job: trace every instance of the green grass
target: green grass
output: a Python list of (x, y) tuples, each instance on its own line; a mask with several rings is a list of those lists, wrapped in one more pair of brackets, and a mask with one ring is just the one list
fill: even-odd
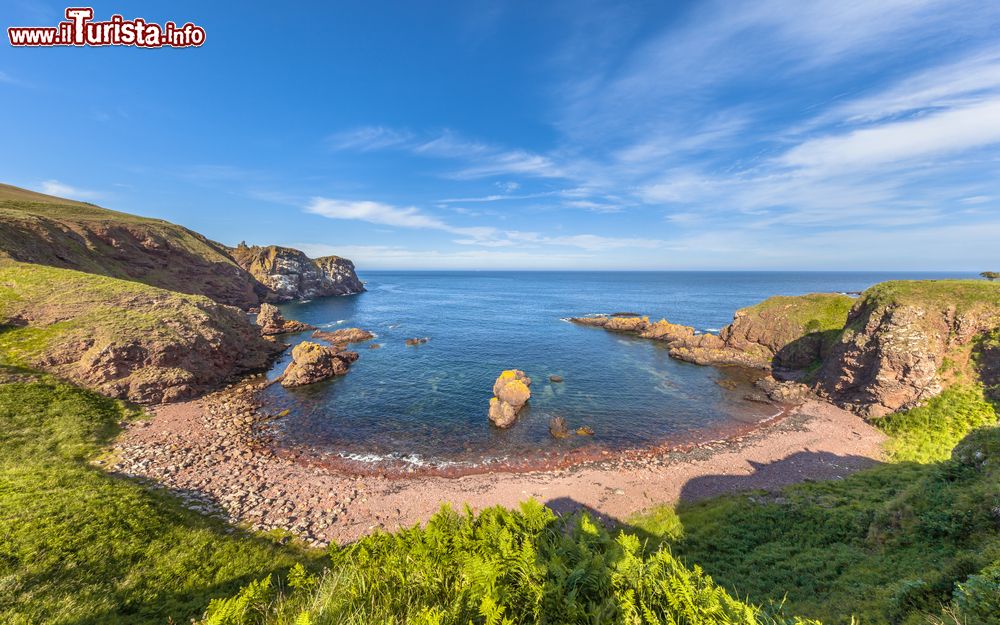
[(910, 461), (924, 463), (942, 460), (949, 457), (953, 448), (967, 433), (976, 428), (997, 423), (998, 417), (995, 406), (984, 398), (982, 386), (964, 385), (949, 388), (923, 405), (915, 408), (891, 414), (874, 421), (875, 425), (891, 436), (885, 448), (889, 459), (900, 462)]
[(745, 314), (762, 316), (776, 314), (801, 328), (804, 333), (823, 332), (843, 329), (848, 314), (856, 300), (848, 296), (831, 293), (815, 293), (798, 296), (773, 296), (755, 305), (741, 310)]
[(695, 625), (802, 623), (781, 617), (778, 610), (765, 610), (745, 604), (720, 588), (698, 568), (686, 568), (665, 547), (648, 551), (636, 536), (623, 533), (614, 537), (583, 514), (560, 518), (537, 502), (528, 501), (516, 513), (496, 506), (477, 515), (442, 510), (423, 528), (416, 527), (393, 534), (377, 533), (345, 548), (332, 550), (328, 571), (318, 579), (301, 573), (290, 576), (289, 588), (281, 592), (265, 577), (229, 599), (212, 603), (206, 625), (243, 625), (255, 623), (330, 625), (410, 623), (423, 625), (544, 623), (632, 624), (687, 623)]
[(310, 561), (307, 555), (234, 529), (218, 521), (187, 510), (168, 492), (151, 490), (132, 481), (108, 475), (87, 463), (118, 429), (119, 422), (137, 417), (138, 413), (127, 406), (47, 377), (3, 367), (4, 384), (0, 384), (0, 541), (0, 622), (14, 625), (43, 623), (106, 624), (182, 623), (201, 615), (210, 599), (227, 595), (259, 576), (282, 573), (296, 560)]
[(889, 281), (880, 283), (863, 292), (862, 299), (865, 305), (873, 306), (898, 305), (932, 305), (943, 311), (953, 307), (958, 315), (973, 309), (989, 308), (1000, 310), (1000, 284), (982, 280), (914, 280), (910, 281)]
[(634, 527), (667, 544), (685, 563), (697, 562), (730, 592), (754, 602), (786, 600), (786, 610), (832, 624), (896, 624), (917, 625), (945, 618), (942, 608), (958, 610), (964, 625), (997, 625), (1000, 614), (992, 609), (1000, 597), (1000, 434), (995, 407), (984, 399), (981, 386), (954, 387), (921, 407), (876, 421), (891, 436), (886, 447), (892, 462), (836, 481), (795, 485), (776, 494), (756, 493), (728, 496), (678, 508), (662, 507), (634, 519)]

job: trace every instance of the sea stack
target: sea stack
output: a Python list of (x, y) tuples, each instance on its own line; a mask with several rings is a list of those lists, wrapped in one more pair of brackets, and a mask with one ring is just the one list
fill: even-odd
[(346, 351), (338, 346), (324, 346), (311, 342), (302, 342), (295, 346), (292, 352), (292, 361), (285, 370), (281, 380), (282, 386), (291, 387), (312, 384), (336, 376), (346, 374), (351, 364), (358, 359), (358, 353), (350, 351)]
[(495, 382), (493, 390), (494, 396), (490, 401), (489, 414), (490, 421), (500, 428), (510, 427), (515, 422), (520, 411), (530, 398), (531, 393), (530, 389), (531, 379), (522, 371), (514, 369), (503, 371)]

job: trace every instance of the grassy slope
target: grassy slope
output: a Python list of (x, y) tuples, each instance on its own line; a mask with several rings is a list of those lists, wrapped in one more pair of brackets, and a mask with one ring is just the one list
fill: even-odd
[(211, 598), (229, 594), (256, 577), (287, 569), (293, 558), (302, 559), (303, 555), (232, 529), (220, 522), (183, 509), (171, 494), (152, 491), (128, 480), (110, 476), (86, 463), (116, 431), (119, 422), (137, 415), (122, 404), (46, 377), (2, 367), (0, 390), (0, 578), (0, 622), (13, 624), (58, 623), (74, 624), (165, 623), (169, 616), (177, 624), (200, 615)]
[[(636, 520), (636, 525), (659, 539), (666, 540), (685, 562), (698, 562), (726, 588), (753, 601), (779, 600), (786, 595), (788, 610), (832, 624), (849, 623), (852, 615), (863, 623), (928, 623), (926, 614), (939, 615), (941, 606), (950, 603), (957, 584), (989, 567), (1000, 567), (1000, 535), (992, 509), (1000, 505), (1000, 427), (987, 427), (975, 430), (998, 449), (984, 467), (971, 468), (947, 459), (955, 442), (972, 429), (997, 421), (996, 411), (975, 387), (955, 387), (924, 407), (887, 418), (884, 424), (893, 437), (889, 445), (896, 462), (832, 482), (804, 484), (788, 488), (776, 496), (759, 493), (724, 497), (674, 510), (665, 507)], [(967, 623), (992, 623), (970, 615)], [(931, 462), (918, 465), (913, 459)]]
[[(117, 278), (133, 280), (174, 290), (208, 295), (230, 304), (256, 303), (253, 280), (244, 274), (223, 246), (185, 228), (163, 220), (143, 217), (0, 184), (0, 257), (73, 269)], [(100, 232), (112, 232), (116, 234), (94, 235)]]

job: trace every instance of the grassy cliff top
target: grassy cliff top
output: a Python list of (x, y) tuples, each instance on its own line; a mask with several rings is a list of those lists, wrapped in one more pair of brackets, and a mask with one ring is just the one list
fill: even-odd
[(779, 315), (811, 332), (833, 330), (843, 328), (849, 311), (856, 300), (848, 296), (835, 293), (815, 293), (798, 296), (773, 296), (757, 304), (740, 310), (742, 314), (762, 317)]
[(863, 304), (872, 306), (899, 305), (930, 305), (942, 310), (954, 307), (958, 313), (979, 308), (994, 308), (1000, 311), (1000, 283), (970, 279), (968, 280), (938, 280), (890, 281), (880, 283), (866, 290), (862, 295)]
[(111, 210), (89, 203), (62, 198), (0, 183), (0, 218), (31, 215), (59, 220), (82, 221), (111, 221), (123, 223), (174, 225), (162, 220), (149, 218)]

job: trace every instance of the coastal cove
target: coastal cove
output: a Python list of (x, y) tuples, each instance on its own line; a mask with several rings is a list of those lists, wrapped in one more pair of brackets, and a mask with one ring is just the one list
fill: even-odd
[[(854, 272), (363, 272), (368, 292), (353, 296), (282, 304), (284, 315), (324, 330), (359, 326), (376, 334), (375, 339), (351, 346), (361, 355), (348, 374), (324, 383), (293, 389), (272, 385), (261, 396), (270, 413), (290, 412), (275, 422), (277, 450), (309, 463), (355, 472), (466, 474), (472, 472), (545, 468), (635, 450), (698, 443), (749, 430), (780, 413), (783, 406), (746, 400), (761, 373), (736, 367), (703, 367), (672, 359), (662, 343), (566, 323), (569, 316), (630, 311), (690, 326), (701, 332), (716, 332), (730, 322), (735, 311), (775, 295), (799, 295), (812, 292), (858, 292), (887, 279), (966, 278), (957, 274)], [(493, 380), (500, 371), (512, 367), (523, 369), (535, 380), (528, 408), (513, 428), (498, 431), (485, 417)], [(572, 429), (587, 425), (595, 435), (556, 440), (547, 431), (551, 417), (562, 416)], [(273, 380), (291, 360), (287, 351), (268, 374)], [(281, 336), (290, 344), (309, 338), (309, 333)], [(428, 337), (427, 343), (410, 347), (404, 342), (410, 337)], [(549, 375), (561, 376), (563, 382), (549, 382)]]

